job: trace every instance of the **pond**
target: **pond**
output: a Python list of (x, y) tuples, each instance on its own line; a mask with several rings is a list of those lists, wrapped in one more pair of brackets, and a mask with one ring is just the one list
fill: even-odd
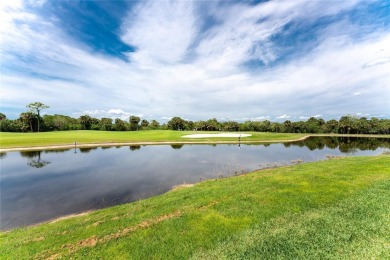
[(80, 148), (64, 150), (1, 153), (0, 199), (1, 207), (0, 216), (1, 230), (30, 225), (50, 220), (58, 217), (130, 202), (164, 193), (176, 185), (193, 183), (212, 178), (220, 178), (240, 174), (258, 169), (326, 159), (335, 156), (345, 156), (378, 155), (390, 147), (390, 139), (358, 138), (315, 138), (292, 143), (229, 145), (224, 144), (212, 145), (163, 145)]

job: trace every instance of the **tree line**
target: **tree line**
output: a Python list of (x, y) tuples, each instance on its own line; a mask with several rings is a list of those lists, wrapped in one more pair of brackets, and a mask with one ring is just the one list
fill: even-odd
[(49, 108), (49, 106), (38, 102), (27, 105), (28, 111), (21, 113), (18, 119), (7, 119), (6, 114), (0, 113), (0, 131), (5, 132), (29, 132), (52, 131), (81, 130), (124, 131), (153, 130), (161, 129), (180, 130), (217, 131), (252, 131), (265, 132), (288, 133), (328, 133), (351, 134), (390, 134), (390, 119), (380, 119), (373, 117), (369, 119), (365, 117), (358, 117), (350, 115), (344, 116), (337, 120), (334, 119), (327, 121), (321, 118), (310, 117), (309, 120), (293, 122), (289, 120), (282, 122), (270, 122), (269, 120), (259, 121), (247, 121), (243, 122), (229, 121), (221, 122), (214, 118), (204, 121), (193, 121), (185, 120), (179, 117), (174, 117), (166, 123), (162, 124), (155, 120), (148, 121), (137, 116), (130, 116), (129, 120), (115, 119), (104, 117), (100, 119), (92, 117), (88, 115), (83, 115), (78, 118), (74, 118), (64, 115), (40, 115), (41, 110)]

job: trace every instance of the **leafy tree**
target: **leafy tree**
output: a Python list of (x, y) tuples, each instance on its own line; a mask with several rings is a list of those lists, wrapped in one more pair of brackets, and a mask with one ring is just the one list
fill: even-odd
[(2, 119), (4, 120), (0, 120), (0, 131), (3, 132), (22, 132), (22, 123), (20, 120), (16, 120)]
[(100, 127), (102, 130), (109, 131), (112, 129), (112, 121), (114, 121), (110, 118), (101, 118), (100, 123)]
[(116, 131), (125, 131), (126, 129), (126, 122), (122, 120), (117, 118), (116, 120), (115, 118), (115, 127)]
[(40, 102), (33, 102), (35, 103), (30, 103), (30, 104), (26, 106), (31, 109), (29, 110), (36, 112), (38, 123), (38, 133), (40, 130), (40, 111), (44, 109), (48, 108), (50, 107)]
[(44, 128), (45, 130), (54, 131), (61, 131), (65, 130), (72, 129), (72, 121), (78, 121), (68, 116), (60, 115), (56, 114), (54, 115), (47, 115), (43, 116)]
[(149, 122), (145, 119), (144, 118), (141, 122), (141, 127), (143, 128), (147, 128), (149, 126)]
[(240, 127), (239, 123), (238, 123), (234, 121), (226, 121), (228, 122), (224, 122), (223, 126), (223, 130), (228, 131), (238, 131)]
[(325, 131), (328, 133), (337, 133), (338, 131), (339, 124), (337, 120), (332, 119), (332, 120), (327, 121), (325, 125)]
[(157, 120), (152, 120), (150, 123), (151, 130), (152, 129), (158, 129), (160, 126), (159, 122), (155, 121)]
[(361, 117), (363, 118), (358, 119), (356, 123), (357, 123), (358, 134), (360, 131), (360, 134), (364, 134), (369, 133), (370, 128), (370, 124), (366, 117)]
[(343, 132), (341, 133), (348, 134), (353, 133), (353, 132), (356, 128), (356, 122), (357, 122), (356, 118), (350, 115), (346, 116), (344, 116), (340, 118), (339, 123), (339, 129)]
[(390, 132), (390, 120), (382, 119), (379, 122), (379, 128), (378, 126), (379, 130), (378, 128), (380, 134), (389, 134)]
[(179, 117), (173, 117), (167, 124), (169, 129), (176, 130), (183, 130), (186, 124), (186, 121)]
[(261, 122), (259, 127), (260, 127), (259, 131), (264, 132), (269, 132), (271, 130), (270, 127), (271, 124), (269, 120), (265, 120)]
[(270, 127), (272, 132), (276, 132), (277, 133), (282, 132), (283, 128), (283, 124), (275, 122), (271, 123)]
[(207, 128), (207, 122), (203, 121), (197, 121), (199, 122), (195, 122), (194, 125), (195, 130), (206, 130)]
[(207, 124), (207, 130), (211, 131), (215, 131), (220, 129), (221, 128), (220, 124), (217, 120), (216, 118), (212, 118), (214, 119), (210, 119), (206, 122)]
[(380, 123), (378, 118), (374, 117), (373, 116), (370, 120), (369, 125), (370, 123), (370, 133), (375, 134), (379, 132), (379, 127)]
[(299, 122), (292, 122), (292, 129), (294, 133), (304, 133), (306, 130), (305, 126), (305, 122), (301, 121), (297, 121)]
[(285, 132), (289, 133), (293, 132), (293, 125), (291, 121), (289, 120), (287, 120), (284, 122)]
[(4, 114), (0, 112), (0, 121), (7, 119), (5, 114)]
[(26, 131), (29, 127), (30, 129), (30, 131), (33, 132), (33, 127), (34, 121), (36, 118), (36, 116), (31, 112), (25, 112), (21, 113), (19, 118), (20, 120), (23, 124), (23, 129)]
[(320, 133), (321, 131), (321, 126), (325, 123), (322, 119), (318, 119), (314, 117), (310, 117), (307, 121), (305, 125), (306, 125), (306, 131), (310, 133)]
[(130, 121), (130, 129), (133, 131), (137, 130), (138, 132), (139, 126), (140, 125), (138, 125), (141, 119), (139, 118), (141, 117), (134, 116), (130, 116), (129, 123)]
[(90, 130), (91, 128), (92, 122), (92, 118), (88, 115), (83, 115), (79, 117), (80, 125), (81, 123), (83, 129), (86, 130)]

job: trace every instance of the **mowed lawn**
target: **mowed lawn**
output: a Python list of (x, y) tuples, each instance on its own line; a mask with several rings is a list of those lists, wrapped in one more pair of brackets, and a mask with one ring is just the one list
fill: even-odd
[[(221, 133), (219, 132), (185, 131), (159, 130), (129, 131), (117, 132), (84, 130), (78, 131), (62, 131), (52, 132), (30, 133), (12, 133), (0, 132), (0, 148), (32, 147), (41, 146), (68, 145), (74, 144), (75, 141), (78, 145), (87, 144), (121, 143), (164, 142), (204, 142), (227, 141), (237, 142), (238, 138), (208, 138), (196, 139), (182, 138), (182, 136), (190, 134), (209, 133)], [(276, 141), (295, 140), (304, 136), (304, 134), (272, 133), (249, 132), (253, 136), (241, 138), (241, 141)]]
[(0, 233), (0, 250), (2, 258), (9, 259), (161, 259), (390, 259), (390, 156), (382, 155), (373, 157), (350, 157), (264, 170), (233, 177), (205, 181), (190, 187), (179, 188), (162, 195), (132, 203), (118, 206), (50, 223)]

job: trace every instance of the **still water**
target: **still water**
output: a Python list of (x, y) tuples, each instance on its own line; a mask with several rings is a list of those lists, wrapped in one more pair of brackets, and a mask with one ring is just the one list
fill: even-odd
[(1, 153), (0, 198), (0, 222), (2, 230), (34, 224), (62, 216), (106, 207), (134, 201), (163, 193), (169, 190), (174, 186), (186, 183), (195, 183), (206, 179), (230, 176), (267, 167), (322, 160), (332, 156), (346, 156), (377, 155), (390, 148), (390, 139), (344, 138), (311, 138), (301, 142), (270, 144), (244, 145), (168, 145), (104, 147), (47, 151), (15, 152)]

